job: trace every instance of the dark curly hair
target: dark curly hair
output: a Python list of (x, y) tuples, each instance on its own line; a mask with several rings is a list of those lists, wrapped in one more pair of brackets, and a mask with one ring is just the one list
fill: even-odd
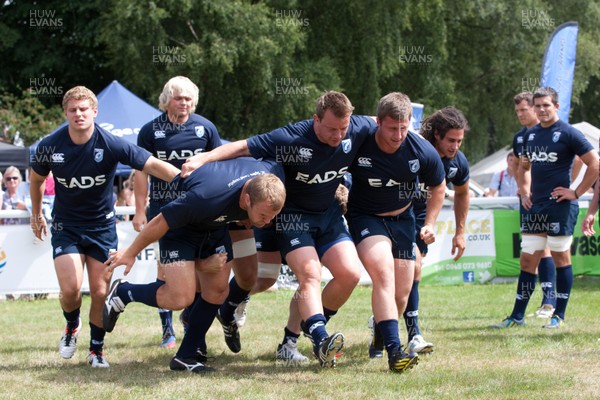
[(420, 132), (423, 137), (431, 143), (435, 145), (436, 141), (435, 135), (438, 134), (442, 140), (450, 129), (462, 129), (466, 132), (470, 129), (466, 118), (460, 110), (452, 106), (448, 106), (429, 115), (422, 123)]

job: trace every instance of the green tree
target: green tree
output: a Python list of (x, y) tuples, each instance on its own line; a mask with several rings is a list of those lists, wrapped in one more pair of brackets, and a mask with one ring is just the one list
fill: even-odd
[(64, 121), (64, 115), (60, 106), (56, 106), (47, 107), (42, 104), (39, 97), (26, 90), (19, 96), (8, 94), (0, 95), (0, 127), (5, 138), (12, 142), (17, 132), (20, 134), (20, 138), (24, 141), (25, 145), (29, 145), (41, 137), (55, 129), (58, 125)]
[(96, 39), (99, 31), (103, 29), (110, 29), (110, 26), (101, 26), (98, 16), (104, 5), (102, 1), (94, 0), (86, 2), (56, 0), (36, 1), (8, 0), (0, 8), (0, 91), (19, 95), (26, 90), (34, 94), (39, 91), (39, 101), (48, 106), (60, 103), (62, 96), (48, 96), (47, 92), (65, 90), (74, 86), (83, 84), (94, 91), (99, 91), (112, 81), (112, 72), (107, 69), (104, 60), (103, 49)]
[(102, 19), (112, 24), (112, 29), (102, 31), (101, 40), (106, 46), (109, 63), (126, 86), (148, 98), (156, 98), (166, 80), (175, 75), (186, 75), (200, 87), (201, 95), (198, 111), (215, 122), (228, 139), (239, 138), (269, 130), (301, 115), (308, 116), (317, 93), (327, 87), (335, 76), (326, 61), (311, 65), (304, 61), (305, 35), (302, 24), (291, 18), (280, 17), (266, 4), (238, 0), (226, 2), (215, 0), (193, 1), (166, 1), (159, 3), (138, 0), (129, 2), (112, 1)]

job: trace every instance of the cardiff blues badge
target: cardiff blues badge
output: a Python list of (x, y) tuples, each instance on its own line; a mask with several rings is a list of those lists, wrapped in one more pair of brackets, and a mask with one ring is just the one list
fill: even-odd
[(346, 140), (342, 140), (341, 145), (344, 153), (348, 153), (351, 151), (352, 147), (351, 139), (344, 139)]
[(456, 175), (458, 171), (458, 168), (456, 167), (450, 167), (449, 170), (447, 177), (450, 179), (454, 178)]
[(553, 132), (552, 140), (554, 143), (558, 142), (558, 141), (560, 137), (561, 133), (560, 131), (555, 131), (557, 132)]
[(104, 159), (103, 158), (104, 149), (99, 149), (95, 148), (94, 151), (94, 158), (95, 162), (99, 163), (100, 162)]
[(416, 160), (409, 160), (409, 166), (410, 170), (412, 173), (416, 173), (419, 171), (420, 167), (420, 163), (418, 159), (414, 159)]

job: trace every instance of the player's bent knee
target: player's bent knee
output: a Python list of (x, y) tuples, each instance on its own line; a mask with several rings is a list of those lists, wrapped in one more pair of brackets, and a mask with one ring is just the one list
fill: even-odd
[(259, 277), (252, 291), (254, 295), (255, 294), (258, 293), (263, 292), (271, 288), (277, 281), (277, 279), (269, 278), (261, 278)]
[(571, 246), (572, 240), (572, 236), (548, 236), (547, 241), (547, 245), (551, 252), (563, 252), (569, 250)]
[(521, 242), (522, 253), (533, 254), (538, 251), (544, 250), (547, 242), (547, 238), (542, 236), (528, 235), (523, 235)]
[(192, 304), (194, 297), (190, 298), (186, 296), (182, 296), (180, 297), (174, 298), (169, 302), (169, 306), (167, 308), (173, 311), (176, 311), (181, 310), (188, 306)]

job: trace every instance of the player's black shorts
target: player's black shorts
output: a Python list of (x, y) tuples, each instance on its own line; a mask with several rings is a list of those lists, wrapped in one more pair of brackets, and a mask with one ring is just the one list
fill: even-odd
[(410, 260), (415, 260), (415, 253), (416, 249), (415, 238), (415, 218), (411, 207), (401, 214), (392, 217), (388, 216), (385, 217), (365, 214), (349, 211), (347, 215), (350, 232), (354, 241), (357, 245), (367, 237), (379, 235), (384, 236), (390, 239), (392, 246), (392, 254), (395, 259)]
[(114, 223), (101, 226), (65, 226), (60, 223), (55, 223), (50, 227), (51, 235), (51, 242), (53, 249), (53, 257), (54, 259), (64, 254), (83, 254), (91, 257), (101, 262), (105, 262), (108, 258), (108, 255), (111, 250), (116, 250), (118, 245), (118, 239), (116, 231), (116, 227)]
[(521, 232), (525, 234), (546, 234), (549, 236), (569, 236), (573, 235), (575, 225), (577, 221), (579, 207), (577, 202), (565, 201), (560, 202), (550, 201), (534, 204), (529, 211), (521, 209)]
[(323, 257), (327, 250), (337, 243), (343, 241), (352, 241), (345, 225), (339, 204), (335, 201), (328, 209), (321, 213), (314, 213), (289, 207), (285, 207), (282, 211), (273, 221), (270, 227), (275, 230), (275, 234), (278, 246), (283, 258), (290, 252), (298, 248), (310, 246), (315, 248), (319, 257)]
[(163, 264), (173, 263), (179, 261), (190, 261), (207, 258), (214, 254), (227, 252), (227, 263), (233, 259), (232, 244), (227, 227), (218, 228), (213, 230), (197, 230), (186, 227), (181, 228), (170, 230), (159, 240), (160, 254), (160, 263)]

